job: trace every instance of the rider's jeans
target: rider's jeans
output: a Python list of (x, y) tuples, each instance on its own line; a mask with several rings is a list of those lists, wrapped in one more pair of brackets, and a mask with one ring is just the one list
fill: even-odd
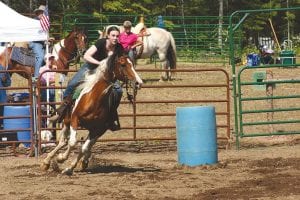
[(29, 49), (30, 47), (33, 51), (35, 55), (35, 60), (34, 73), (34, 77), (38, 77), (39, 75), (39, 70), (43, 63), (45, 53), (44, 51), (43, 44), (39, 42), (30, 42), (29, 45)]
[[(73, 95), (74, 93), (75, 88), (83, 81), (84, 81), (85, 75), (86, 72), (90, 70), (89, 65), (88, 63), (84, 63), (78, 71), (72, 78), (68, 83), (68, 84), (66, 88), (63, 96), (64, 98), (70, 95)], [(114, 89), (118, 94), (118, 95), (122, 96), (122, 89), (117, 80), (114, 84)]]
[(132, 61), (134, 61), (134, 50), (132, 48), (130, 51), (129, 49), (128, 56)]

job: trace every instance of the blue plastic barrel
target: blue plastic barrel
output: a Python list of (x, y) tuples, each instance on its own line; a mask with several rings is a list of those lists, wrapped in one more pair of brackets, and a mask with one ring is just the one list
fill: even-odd
[[(30, 128), (30, 106), (4, 106), (4, 114), (3, 112), (4, 117), (23, 116), (29, 116), (26, 118), (4, 119), (3, 121), (3, 125), (5, 130), (14, 129), (26, 129)], [(31, 136), (30, 131), (17, 131), (17, 137), (18, 141), (29, 141), (31, 140)], [(26, 147), (30, 147), (30, 143), (24, 143), (25, 148)]]
[(176, 110), (176, 132), (177, 140), (178, 162), (185, 165), (192, 166), (202, 165), (209, 164), (214, 164), (218, 162), (217, 143), (216, 125), (216, 121), (215, 108), (212, 106), (197, 106), (195, 107), (178, 107)]

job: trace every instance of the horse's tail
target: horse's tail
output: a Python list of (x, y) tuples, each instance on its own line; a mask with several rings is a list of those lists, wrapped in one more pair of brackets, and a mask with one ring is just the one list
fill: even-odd
[(168, 31), (170, 39), (170, 41), (171, 39), (170, 44), (168, 48), (167, 54), (167, 58), (169, 62), (170, 69), (176, 69), (177, 60), (176, 55), (176, 48), (175, 41), (171, 33), (169, 32)]

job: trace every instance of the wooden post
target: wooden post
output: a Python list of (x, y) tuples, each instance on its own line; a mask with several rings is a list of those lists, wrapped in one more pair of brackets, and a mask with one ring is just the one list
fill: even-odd
[(281, 47), (278, 40), (277, 36), (272, 23), (271, 19), (270, 18), (268, 19), (273, 33), (274, 35), (275, 40), (280, 51), (281, 51)]
[[(273, 94), (274, 84), (267, 84), (266, 87), (266, 95), (269, 97), (273, 97)], [(273, 78), (273, 72), (271, 70), (267, 70), (266, 73), (266, 81), (274, 79)], [(274, 108), (274, 104), (273, 99), (267, 99), (268, 106), (267, 107), (271, 110), (275, 109)], [(268, 112), (267, 114), (267, 118), (268, 122), (269, 122), (273, 121), (273, 117), (274, 113), (272, 112)], [(273, 133), (274, 131), (274, 129), (273, 124), (269, 124), (269, 133)]]

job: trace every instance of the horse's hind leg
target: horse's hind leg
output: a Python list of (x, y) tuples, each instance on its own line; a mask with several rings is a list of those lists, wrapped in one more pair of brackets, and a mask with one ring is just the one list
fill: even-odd
[[(161, 69), (166, 70), (170, 69), (169, 65), (168, 67), (168, 62), (166, 58), (166, 54), (162, 52), (158, 52), (159, 59), (161, 63)], [(165, 71), (163, 72), (162, 72), (161, 76), (160, 81), (164, 81), (172, 79), (171, 78), (171, 76), (169, 71)]]
[(60, 139), (58, 144), (55, 148), (55, 149), (51, 151), (43, 161), (40, 166), (41, 169), (46, 171), (47, 170), (48, 170), (52, 159), (60, 149), (64, 147), (67, 143), (67, 137), (68, 127), (66, 126), (64, 126), (61, 132), (61, 134)]

